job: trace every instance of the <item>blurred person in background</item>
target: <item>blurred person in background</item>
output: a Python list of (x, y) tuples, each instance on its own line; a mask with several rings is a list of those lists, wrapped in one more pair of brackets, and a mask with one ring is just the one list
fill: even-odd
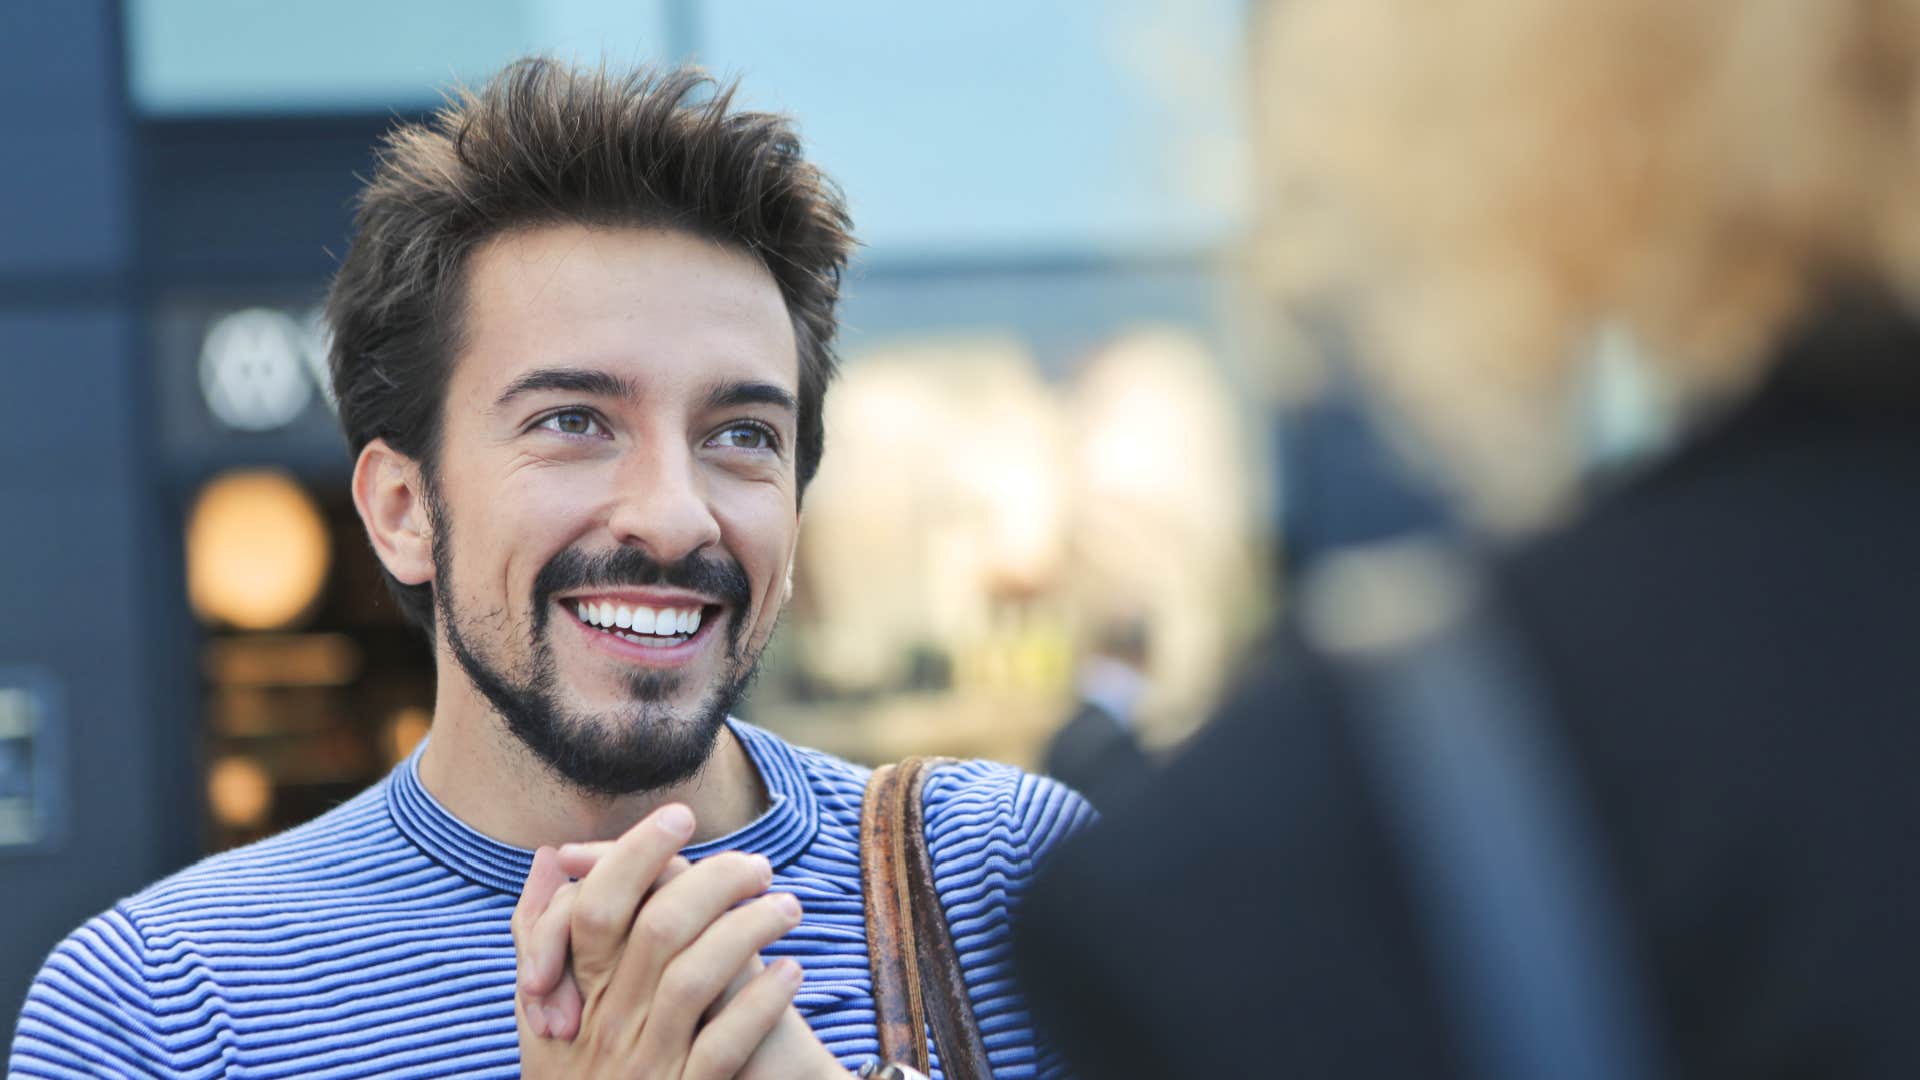
[[(1375, 389), (1495, 536), (1472, 568), (1436, 548), (1410, 545), (1329, 565), (1217, 718), (1143, 794), (1064, 847), (1031, 896), (1017, 936), (1020, 971), (1042, 1026), (1086, 1076), (1912, 1077), (1920, 1074), (1920, 793), (1920, 665), (1914, 661), (1920, 586), (1920, 4), (1904, 0), (1579, 1), (1295, 0), (1265, 9), (1259, 40), (1268, 221), (1259, 257), (1287, 299), (1342, 313)], [(1628, 334), (1685, 419), (1677, 443), (1605, 493), (1574, 488), (1568, 400), (1596, 335)]]
[[(438, 688), (430, 739), (382, 782), (312, 823), (188, 868), (93, 919), (59, 945), (35, 981), (19, 1024), (9, 1075), (394, 1074), (520, 1075), (528, 1075), (843, 1076), (879, 1049), (861, 898), (860, 831), (866, 771), (730, 718), (790, 594), (802, 494), (820, 462), (840, 281), (852, 243), (844, 202), (780, 117), (732, 109), (730, 94), (691, 69), (618, 75), (526, 60), (451, 102), (431, 123), (395, 129), (359, 202), (358, 230), (329, 298), (334, 391), (355, 462), (353, 500), (402, 610), (433, 640)], [(956, 965), (996, 1076), (1056, 1076), (1006, 979), (1010, 912), (1041, 854), (1090, 815), (1083, 801), (1056, 783), (983, 761), (930, 772), (922, 800), (936, 901), (966, 915)], [(516, 977), (516, 942), (544, 958)]]
[(1049, 741), (1045, 757), (1046, 772), (1101, 807), (1125, 798), (1149, 773), (1149, 762), (1134, 733), (1133, 724), (1140, 705), (1149, 688), (1150, 630), (1146, 619), (1137, 613), (1107, 618), (1096, 630), (1092, 647), (1075, 674), (1075, 687), (1079, 701), (1075, 711)]

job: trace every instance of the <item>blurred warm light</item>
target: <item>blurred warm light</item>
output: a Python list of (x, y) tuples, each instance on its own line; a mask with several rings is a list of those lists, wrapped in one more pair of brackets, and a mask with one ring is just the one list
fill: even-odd
[(1112, 340), (1088, 360), (1071, 385), (1065, 410), (1071, 438), (1072, 500), (1070, 518), (1077, 611), (1088, 624), (1123, 613), (1145, 616), (1151, 628), (1149, 676), (1152, 687), (1141, 732), (1155, 741), (1171, 741), (1186, 733), (1201, 715), (1243, 634), (1264, 615), (1263, 579), (1254, 519), (1257, 457), (1244, 411), (1232, 396), (1209, 349), (1190, 333), (1170, 327), (1144, 326)]
[(428, 735), (431, 723), (431, 712), (424, 707), (408, 706), (396, 710), (388, 717), (381, 734), (382, 749), (389, 767), (396, 765), (407, 758)]
[[(1057, 586), (1064, 558), (1063, 436), (1059, 406), (1022, 342), (995, 335), (906, 342), (856, 358), (834, 394), (834, 447), (808, 497), (803, 573), (818, 616), (807, 638), (809, 668), (825, 681), (846, 690), (875, 689), (903, 682), (912, 647), (931, 646), (952, 662), (955, 675), (1013, 670), (969, 655), (1004, 648), (1009, 633), (1046, 635), (1045, 621), (1029, 619), (1009, 632), (1004, 607)], [(1017, 670), (1051, 679), (1046, 665), (1027, 665)]]
[(1262, 548), (1257, 537), (1252, 405), (1235, 397), (1210, 349), (1190, 332), (1143, 325), (1106, 343), (1064, 385), (1046, 382), (1023, 342), (997, 337), (921, 339), (852, 358), (836, 395), (834, 447), (808, 497), (801, 572), (809, 599), (805, 662), (809, 672), (840, 692), (882, 692), (910, 685), (913, 658), (935, 655), (945, 662), (955, 699), (1028, 704), (1048, 727), (1070, 687), (1079, 634), (1121, 610), (1153, 624), (1151, 711), (1146, 734), (1157, 742), (1178, 739), (1204, 712), (1235, 649), (1266, 613)]
[(363, 659), (359, 644), (345, 634), (285, 634), (216, 639), (208, 642), (202, 656), (203, 670), (210, 681), (228, 686), (295, 686), (310, 687), (347, 685), (359, 676)]
[(189, 598), (200, 618), (245, 629), (272, 629), (290, 624), (314, 603), (326, 578), (330, 556), (328, 530), (317, 507), (301, 487), (285, 474), (271, 469), (229, 472), (213, 480), (200, 493), (189, 519), (186, 544)]
[(241, 829), (259, 828), (266, 824), (271, 813), (274, 796), (272, 778), (263, 766), (255, 759), (243, 756), (229, 756), (216, 761), (208, 772), (207, 797), (215, 819), (226, 827)]

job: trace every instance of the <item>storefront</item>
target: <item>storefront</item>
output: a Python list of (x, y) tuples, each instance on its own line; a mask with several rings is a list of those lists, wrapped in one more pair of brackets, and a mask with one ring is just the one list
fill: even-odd
[[(1208, 202), (1153, 162), (1214, 159), (1139, 135), (1184, 130), (1183, 102), (1155, 99), (1083, 12), (1039, 19), (1021, 3), (950, 12), (909, 33), (870, 10), (784, 27), (781, 5), (502, 3), (336, 3), (308, 6), (102, 0), (32, 7), (0, 37), (4, 130), (22, 165), (0, 184), (0, 345), (9, 366), (0, 403), (10, 624), (0, 630), (0, 895), (32, 898), (0, 959), (0, 1009), (9, 1015), (48, 946), (91, 913), (192, 859), (309, 818), (377, 779), (430, 729), (431, 655), (390, 604), (346, 493), (349, 462), (328, 403), (318, 305), (350, 233), (352, 197), (382, 132), (433, 107), (433, 85), (555, 41), (582, 54), (629, 22), (628, 56), (699, 55), (746, 78), (747, 97), (790, 109), (853, 196), (867, 245), (846, 285), (841, 380), (829, 396), (829, 452), (809, 501), (795, 598), (744, 714), (801, 742), (867, 761), (929, 750), (1031, 763), (1072, 702), (1072, 674), (1091, 631), (1118, 617), (1154, 628), (1148, 737), (1167, 743), (1193, 727), (1234, 650), (1264, 615), (1272, 508), (1265, 410), (1222, 244), (1236, 224), (1233, 200)], [(1204, 51), (1231, 52), (1239, 13), (1231, 2), (1201, 27)], [(1232, 127), (1238, 97), (1219, 95), (1214, 128)], [(389, 30), (385, 51), (365, 48), (368, 26)]]

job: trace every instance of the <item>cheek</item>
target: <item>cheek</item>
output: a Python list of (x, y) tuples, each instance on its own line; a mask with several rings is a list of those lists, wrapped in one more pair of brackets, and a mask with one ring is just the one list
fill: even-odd
[(770, 490), (731, 500), (728, 505), (715, 507), (716, 517), (721, 524), (723, 541), (729, 553), (741, 564), (753, 586), (757, 622), (769, 622), (779, 609), (798, 532), (798, 517), (790, 492)]
[[(533, 583), (540, 571), (556, 554), (573, 544), (587, 531), (591, 516), (582, 510), (593, 505), (592, 493), (570, 478), (526, 469), (492, 485), (483, 494), (470, 528), (462, 528), (458, 537), (461, 546), (473, 548), (472, 559), (462, 553), (456, 560), (494, 581), (512, 609), (528, 604)], [(476, 534), (469, 543), (467, 532)]]

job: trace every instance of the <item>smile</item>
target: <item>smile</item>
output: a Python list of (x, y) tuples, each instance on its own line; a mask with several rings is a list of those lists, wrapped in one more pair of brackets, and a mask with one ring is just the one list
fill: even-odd
[(655, 608), (604, 601), (582, 600), (569, 604), (580, 621), (591, 627), (642, 647), (669, 648), (685, 643), (698, 633), (705, 609), (699, 606)]

